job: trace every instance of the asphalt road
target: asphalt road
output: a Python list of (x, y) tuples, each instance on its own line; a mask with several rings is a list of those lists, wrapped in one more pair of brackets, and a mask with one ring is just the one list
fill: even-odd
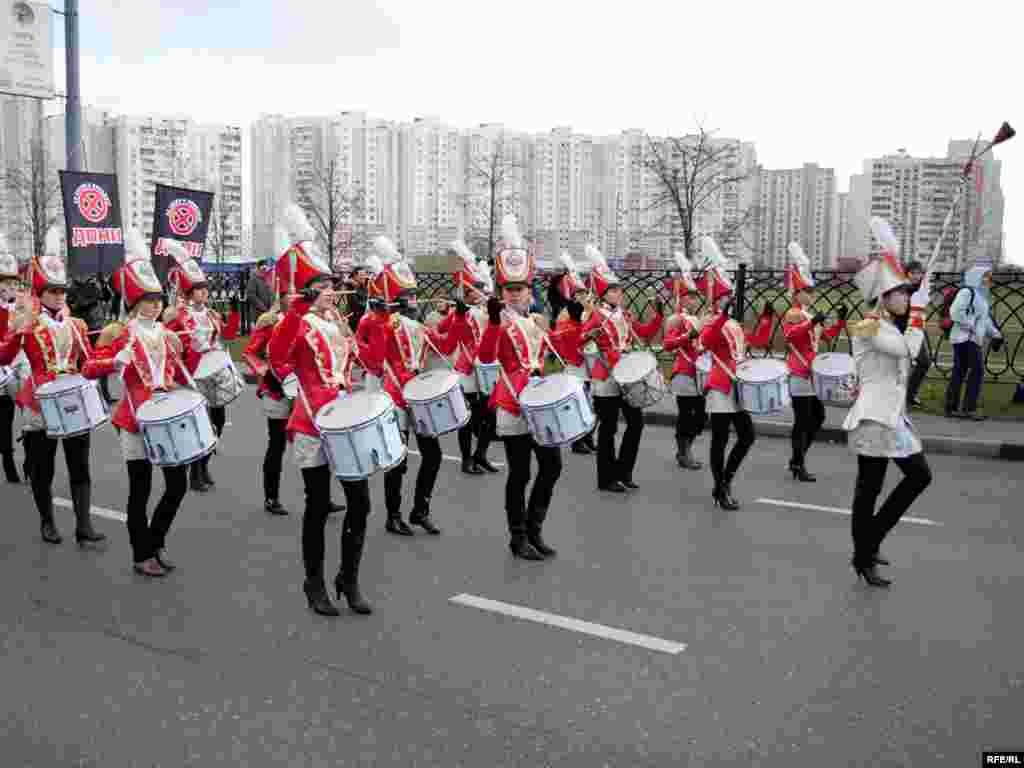
[[(2, 486), (5, 534), (0, 542), (4, 766), (538, 766), (880, 766), (976, 765), (982, 749), (1023, 748), (1024, 664), (1020, 652), (1021, 509), (1011, 464), (934, 456), (935, 484), (883, 546), (895, 584), (888, 592), (857, 585), (849, 561), (848, 507), (856, 466), (844, 446), (816, 445), (808, 462), (821, 481), (799, 486), (785, 476), (788, 442), (764, 438), (755, 446), (734, 489), (745, 505), (733, 514), (712, 508), (710, 475), (676, 470), (670, 429), (647, 427), (636, 479), (643, 487), (626, 498), (596, 493), (593, 460), (568, 454), (546, 531), (560, 556), (542, 565), (511, 560), (504, 528), (503, 477), (464, 477), (455, 462), (445, 461), (433, 506), (442, 537), (395, 538), (383, 532), (382, 480), (377, 478), (362, 583), (377, 613), (330, 620), (309, 613), (302, 595), (299, 544), (301, 489), (298, 471), (286, 464), (281, 500), (294, 512), (288, 519), (264, 515), (260, 480), (265, 425), (250, 391), (229, 410), (230, 425), (212, 467), (218, 490), (187, 496), (168, 543), (181, 568), (164, 581), (146, 582), (132, 572), (124, 524), (97, 517), (112, 542), (99, 554), (76, 550), (70, 509), (57, 510), (65, 543), (55, 548), (41, 542), (27, 489)], [(114, 435), (103, 429), (93, 446), (94, 506), (122, 513), (127, 490)], [(614, 639), (608, 629), (555, 626), (573, 618), (686, 646), (674, 654)], [(461, 594), (544, 612), (537, 622), (451, 601)], [(329, 521), (328, 572), (337, 565), (339, 520)], [(58, 456), (57, 496), (68, 498), (65, 472)], [(445, 454), (456, 454), (455, 439), (445, 438)]]

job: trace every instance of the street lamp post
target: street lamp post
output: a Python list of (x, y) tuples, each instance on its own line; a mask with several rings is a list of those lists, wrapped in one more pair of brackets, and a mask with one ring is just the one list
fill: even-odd
[(66, 87), (66, 118), (65, 122), (66, 136), (66, 157), (67, 171), (82, 171), (81, 110), (80, 95), (78, 13), (78, 0), (65, 0)]

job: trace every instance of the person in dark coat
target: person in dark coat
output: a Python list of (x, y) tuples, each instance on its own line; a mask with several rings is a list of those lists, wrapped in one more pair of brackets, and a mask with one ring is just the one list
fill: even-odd
[(274, 300), (272, 288), (269, 282), (269, 268), (264, 264), (254, 272), (246, 287), (246, 298), (250, 312), (250, 318), (258, 318), (269, 310)]

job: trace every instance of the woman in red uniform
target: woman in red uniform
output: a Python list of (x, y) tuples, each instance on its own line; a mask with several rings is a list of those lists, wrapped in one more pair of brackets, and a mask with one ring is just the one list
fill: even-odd
[(787, 286), (792, 298), (792, 305), (783, 318), (782, 327), (788, 350), (786, 361), (790, 375), (789, 382), (794, 420), (791, 436), (792, 454), (789, 467), (794, 479), (804, 482), (813, 482), (817, 479), (806, 470), (805, 461), (806, 454), (825, 420), (825, 409), (814, 389), (811, 367), (816, 356), (821, 339), (832, 340), (844, 329), (848, 309), (844, 305), (838, 309), (838, 321), (827, 328), (823, 327), (826, 319), (823, 313), (810, 311), (814, 301), (814, 283), (809, 261), (798, 243), (791, 242), (789, 246), (790, 264), (787, 270)]
[[(586, 288), (578, 276), (575, 265), (569, 253), (563, 252), (560, 258), (564, 271), (553, 287), (553, 295), (559, 296), (559, 302), (563, 307), (556, 316), (555, 328), (551, 336), (552, 343), (555, 350), (565, 363), (566, 367), (565, 372), (578, 378), (584, 382), (584, 387), (589, 395), (591, 388), (590, 377), (587, 371), (583, 349), (588, 343), (582, 340), (582, 332), (584, 324), (589, 318), (589, 312), (582, 302)], [(571, 449), (574, 454), (589, 455), (598, 451), (593, 441), (593, 431), (575, 442)]]
[[(599, 420), (598, 434), (597, 485), (599, 490), (620, 493), (640, 487), (632, 480), (644, 424), (642, 409), (630, 406), (622, 396), (620, 387), (611, 373), (623, 355), (632, 350), (634, 338), (649, 341), (662, 327), (663, 307), (660, 301), (655, 302), (655, 315), (647, 323), (641, 323), (621, 307), (624, 295), (619, 278), (611, 272), (599, 251), (589, 244), (586, 249), (586, 259), (592, 266), (590, 276), (592, 291), (599, 300), (581, 333), (581, 341), (595, 340), (600, 353), (592, 371), (594, 407)], [(626, 429), (616, 458), (615, 441), (620, 411), (626, 419)]]
[(121, 298), (122, 311), (128, 313), (128, 323), (114, 322), (103, 329), (97, 344), (97, 357), (85, 367), (84, 376), (93, 379), (102, 379), (111, 374), (118, 373), (124, 382), (124, 394), (114, 412), (112, 422), (118, 432), (129, 481), (126, 523), (133, 555), (134, 571), (151, 578), (164, 577), (176, 567), (166, 550), (166, 538), (187, 491), (186, 466), (161, 467), (166, 488), (153, 512), (151, 520), (147, 520), (147, 508), (152, 489), (153, 466), (147, 456), (144, 439), (136, 418), (137, 410), (157, 392), (169, 391), (187, 382), (182, 369), (182, 346), (176, 334), (169, 331), (159, 322), (162, 305), (161, 285), (153, 270), (148, 250), (137, 230), (133, 229), (126, 233), (126, 264), (114, 274), (113, 287)]
[[(16, 409), (15, 399), (19, 380), (12, 366), (7, 371), (11, 378), (0, 390), (0, 454), (7, 483), (21, 483), (14, 458), (13, 426)], [(8, 250), (6, 238), (0, 234), (0, 341), (6, 337), (10, 326), (10, 319), (15, 307), (15, 302), (21, 282), (19, 267), (16, 256)]]
[[(177, 295), (185, 300), (165, 311), (164, 320), (169, 330), (179, 333), (184, 349), (184, 359), (190, 374), (194, 376), (204, 355), (212, 350), (223, 349), (223, 341), (236, 339), (240, 323), (240, 313), (233, 309), (225, 325), (220, 314), (208, 306), (209, 290), (206, 277), (198, 263), (189, 257), (181, 246), (171, 241), (168, 246), (178, 263), (169, 276), (170, 281), (177, 286)], [(193, 490), (201, 492), (209, 491), (215, 484), (208, 468), (212, 454), (190, 465), (190, 484)], [(217, 437), (221, 437), (226, 420), (226, 406), (209, 408), (210, 419)]]
[[(502, 291), (502, 302), (493, 296), (488, 302), (488, 326), (481, 341), (479, 352), (480, 360), (485, 363), (501, 362), (501, 374), (490, 399), (490, 407), (496, 410), (497, 436), (504, 441), (508, 465), (505, 495), (505, 506), (510, 537), (510, 550), (515, 557), (536, 561), (558, 554), (543, 539), (542, 530), (562, 467), (561, 449), (537, 444), (520, 409), (518, 397), (531, 378), (543, 376), (544, 358), (551, 348), (544, 317), (529, 312), (532, 299), (530, 288), (535, 275), (535, 261), (522, 242), (514, 216), (506, 216), (502, 225), (503, 241), (498, 245), (495, 262), (497, 283)], [(538, 472), (527, 504), (526, 491), (531, 475), (531, 454), (537, 456)]]
[[(493, 291), (490, 274), (461, 240), (452, 244), (452, 249), (463, 259), (463, 267), (452, 276), (455, 289), (455, 307), (438, 323), (437, 330), (440, 335), (450, 335), (452, 326), (461, 314), (465, 317), (465, 332), (456, 341), (454, 367), (460, 373), (463, 391), (471, 410), (471, 420), (457, 432), (462, 462), (462, 471), (467, 474), (480, 475), (486, 472), (496, 473), (500, 471), (487, 460), (487, 452), (494, 435), (493, 415), (487, 406), (487, 395), (479, 391), (476, 373), (479, 345), (488, 321), (485, 301)], [(476, 452), (472, 451), (474, 436), (477, 443)]]
[[(42, 538), (49, 543), (58, 544), (63, 540), (54, 523), (52, 487), (58, 439), (48, 436), (36, 392), (38, 388), (62, 375), (77, 374), (93, 354), (84, 320), (70, 318), (66, 303), (67, 272), (60, 254), (60, 234), (55, 226), (46, 233), (46, 253), (42, 258), (34, 257), (31, 268), (32, 295), (19, 293), (6, 337), (0, 344), (0, 365), (11, 365), (23, 351), (32, 372), (15, 399), (25, 415), (24, 441), (33, 495), (40, 516)], [(90, 432), (73, 437), (62, 438), (76, 523), (75, 538), (80, 545), (102, 541), (107, 537), (95, 531), (91, 522)]]
[[(305, 506), (302, 523), (302, 552), (305, 574), (303, 589), (311, 610), (324, 616), (338, 616), (339, 612), (327, 593), (324, 574), (325, 546), (325, 523), (330, 513), (329, 498), (332, 474), (315, 422), (316, 414), (344, 391), (351, 392), (351, 368), (355, 359), (356, 347), (351, 330), (335, 309), (336, 293), (330, 289), (333, 276), (311, 242), (305, 240), (294, 244), (279, 260), (276, 268), (280, 286), (292, 286), (300, 293), (289, 295), (287, 312), (269, 341), (269, 360), (275, 374), (281, 382), (294, 371), (299, 383), (299, 393), (287, 425), (288, 436), (293, 445), (294, 461), (301, 471), (305, 490)], [(351, 611), (361, 614), (372, 614), (372, 607), (361, 595), (358, 577), (364, 546), (367, 520), (370, 510), (370, 494), (368, 478), (357, 481), (341, 481), (347, 504), (341, 535), (341, 564), (334, 582), (337, 599), (344, 595)]]
[[(442, 355), (450, 355), (469, 332), (466, 328), (467, 305), (459, 304), (447, 334), (443, 335), (407, 316), (415, 311), (416, 279), (410, 267), (388, 238), (378, 237), (374, 244), (375, 252), (367, 256), (366, 265), (371, 275), (369, 290), (371, 310), (361, 319), (357, 333), (359, 356), (367, 372), (367, 390), (382, 389), (391, 397), (399, 411), (400, 424), (407, 441), (411, 422), (402, 390), (406, 384), (426, 369), (426, 361), (432, 347)], [(421, 458), (409, 524), (421, 527), (433, 536), (442, 533), (431, 517), (430, 502), (442, 460), (439, 438), (416, 433)], [(411, 535), (412, 531), (401, 519), (402, 480), (407, 469), (407, 458), (385, 474), (386, 530), (397, 535)]]
[[(730, 318), (729, 311), (732, 305), (733, 285), (728, 276), (729, 266), (712, 239), (706, 236), (701, 240), (707, 268), (698, 282), (698, 290), (710, 295), (712, 310), (716, 315), (701, 331), (700, 344), (712, 354), (712, 364), (705, 393), (707, 410), (710, 415), (712, 435), (709, 460), (715, 484), (713, 498), (716, 505), (728, 510), (739, 510), (739, 504), (732, 495), (731, 484), (743, 460), (756, 440), (751, 415), (743, 410), (736, 395), (735, 384), (737, 365), (747, 358), (747, 347), (765, 348), (770, 340), (773, 319), (768, 306), (762, 315), (752, 336), (748, 337), (740, 323)], [(737, 441), (725, 463), (725, 450), (728, 443), (730, 426), (736, 429)]]
[(703, 351), (699, 341), (702, 319), (695, 314), (700, 306), (700, 297), (692, 276), (691, 265), (683, 254), (675, 253), (676, 261), (681, 271), (681, 276), (672, 282), (677, 304), (677, 313), (668, 320), (664, 344), (665, 352), (676, 352), (676, 358), (671, 374), (670, 387), (676, 399), (678, 413), (676, 426), (677, 462), (680, 467), (693, 470), (700, 470), (704, 465), (694, 457), (692, 448), (694, 442), (703, 430), (707, 420), (704, 396), (698, 389), (696, 381), (696, 363)]

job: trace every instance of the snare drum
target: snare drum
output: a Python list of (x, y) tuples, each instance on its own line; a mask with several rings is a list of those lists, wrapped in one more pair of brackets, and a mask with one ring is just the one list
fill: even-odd
[(830, 405), (842, 407), (851, 407), (856, 400), (857, 380), (855, 359), (849, 354), (832, 352), (819, 355), (812, 362), (812, 375), (815, 392), (821, 401)]
[(244, 380), (235, 367), (228, 352), (223, 350), (212, 350), (203, 355), (194, 375), (194, 380), (199, 391), (205, 396), (211, 407), (224, 407), (239, 397), (245, 388)]
[(403, 387), (403, 395), (411, 412), (416, 433), (425, 436), (440, 436), (457, 430), (469, 423), (470, 413), (461, 386), (461, 376), (456, 372), (450, 369), (425, 371), (411, 380)]
[(697, 360), (695, 364), (697, 389), (699, 394), (705, 395), (707, 391), (708, 380), (710, 376), (712, 365), (712, 358), (710, 352), (704, 352)]
[(287, 376), (282, 383), (282, 388), (286, 398), (291, 401), (294, 401), (298, 396), (298, 391), (299, 383), (296, 375), (293, 373)]
[(612, 375), (620, 386), (624, 400), (632, 407), (641, 409), (654, 405), (663, 398), (667, 390), (666, 382), (658, 366), (657, 359), (652, 353), (644, 351), (626, 353), (613, 368)]
[(61, 375), (54, 380), (39, 386), (35, 391), (46, 428), (47, 436), (55, 438), (67, 438), (89, 433), (108, 421), (110, 416), (109, 409), (100, 391), (96, 381), (89, 380), (79, 375)]
[(206, 401), (200, 393), (187, 389), (178, 389), (173, 391), (157, 393), (137, 409), (136, 416), (143, 438), (147, 458), (153, 466), (182, 466), (204, 457), (212, 452), (218, 441), (209, 418)]
[(474, 364), (474, 372), (479, 392), (486, 395), (490, 395), (493, 391), (500, 373), (501, 367), (500, 362), (485, 363), (478, 361)]
[(740, 407), (745, 411), (754, 415), (778, 414), (791, 403), (788, 385), (788, 368), (784, 362), (772, 359), (746, 360), (737, 367), (735, 384)]
[(361, 392), (350, 395), (342, 394), (319, 410), (314, 421), (321, 438), (324, 451), (335, 476), (344, 481), (356, 481), (365, 479), (377, 472), (395, 467), (405, 458), (407, 451), (399, 424), (399, 415), (391, 398), (385, 392)]
[(576, 377), (565, 374), (556, 374), (538, 379), (534, 379), (520, 392), (519, 403), (532, 435), (538, 444), (549, 447), (559, 447), (571, 444), (593, 430), (596, 420), (582, 381)]

